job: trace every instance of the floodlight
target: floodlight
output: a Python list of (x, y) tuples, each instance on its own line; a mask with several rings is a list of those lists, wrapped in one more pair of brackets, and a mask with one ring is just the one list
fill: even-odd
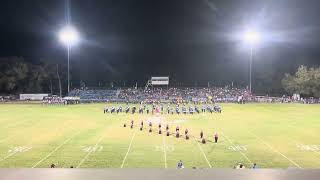
[(67, 26), (63, 28), (59, 33), (59, 40), (64, 44), (68, 46), (71, 46), (76, 44), (79, 40), (79, 36), (77, 31), (71, 26)]

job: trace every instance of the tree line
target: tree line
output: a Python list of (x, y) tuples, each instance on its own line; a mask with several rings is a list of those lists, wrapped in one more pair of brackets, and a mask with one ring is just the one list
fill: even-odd
[[(2, 57), (0, 60), (0, 94), (8, 94), (31, 93), (44, 93), (57, 94), (62, 96), (65, 91), (66, 93), (67, 81), (66, 71), (67, 73), (66, 63), (52, 60), (43, 60), (37, 63), (32, 63), (21, 57)], [(295, 93), (307, 97), (320, 97), (320, 67), (313, 67), (309, 68), (305, 66), (300, 66), (294, 74), (285, 74), (281, 81), (282, 88), (291, 95)], [(267, 77), (261, 77), (260, 82), (264, 82), (260, 85), (267, 89), (269, 85), (265, 82), (273, 81), (276, 77), (278, 78), (282, 76), (276, 73), (272, 73), (273, 75), (263, 73)]]
[(63, 87), (65, 79), (65, 73), (66, 69), (64, 65), (56, 62), (50, 61), (43, 61), (40, 63), (32, 63), (28, 62), (22, 57), (2, 57), (0, 60), (0, 93), (5, 94), (33, 93), (41, 93), (45, 92), (53, 94), (59, 94), (61, 97), (63, 92)]
[(301, 65), (294, 74), (285, 74), (284, 78), (282, 79), (282, 83), (283, 87), (288, 93), (292, 94), (296, 93), (306, 97), (314, 97), (319, 98), (320, 96), (320, 67), (313, 67), (309, 68), (305, 66)]

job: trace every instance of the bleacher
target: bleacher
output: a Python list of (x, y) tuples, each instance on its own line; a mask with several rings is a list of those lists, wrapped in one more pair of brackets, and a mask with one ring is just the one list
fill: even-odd
[(238, 97), (242, 96), (245, 98), (250, 98), (251, 94), (245, 89), (231, 88), (221, 88), (214, 87), (210, 88), (171, 88), (165, 89), (155, 88), (146, 90), (141, 88), (136, 89), (132, 88), (116, 89), (77, 89), (71, 91), (68, 95), (72, 97), (80, 97), (80, 102), (131, 102), (138, 103), (142, 101), (149, 103), (154, 102), (205, 102), (213, 100), (216, 102), (237, 102)]

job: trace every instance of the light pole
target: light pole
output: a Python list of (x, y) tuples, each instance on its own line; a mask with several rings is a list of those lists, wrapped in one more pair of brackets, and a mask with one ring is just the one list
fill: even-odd
[(61, 31), (59, 33), (59, 38), (62, 43), (67, 47), (67, 58), (68, 64), (67, 62), (68, 68), (67, 68), (68, 70), (67, 76), (68, 84), (68, 94), (70, 91), (70, 50), (72, 46), (76, 44), (79, 40), (79, 37), (77, 31), (71, 26), (69, 25), (61, 29)]
[(259, 42), (260, 38), (259, 33), (255, 31), (247, 31), (244, 35), (244, 39), (248, 44), (249, 42), (250, 48), (250, 54), (249, 71), (249, 89), (251, 93), (252, 91), (252, 70), (253, 54), (254, 46)]

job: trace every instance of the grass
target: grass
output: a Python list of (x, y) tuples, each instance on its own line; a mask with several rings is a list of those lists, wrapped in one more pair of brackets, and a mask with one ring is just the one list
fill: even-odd
[[(222, 114), (212, 114), (208, 113), (196, 115), (166, 115), (114, 114), (103, 114), (103, 104), (88, 104), (65, 106), (45, 106), (38, 104), (0, 104), (0, 167), (6, 168), (17, 167), (35, 168), (48, 167), (53, 163), (58, 167), (67, 168), (71, 166), (85, 168), (175, 168), (180, 159), (184, 162), (185, 167), (210, 168), (232, 168), (236, 164), (240, 162), (249, 168), (255, 161), (260, 168), (286, 168), (290, 167), (303, 168), (320, 168), (320, 105), (284, 104), (247, 104), (243, 105), (231, 104), (222, 104), (223, 110)], [(188, 127), (191, 137), (188, 141), (183, 138), (168, 137), (156, 133), (157, 123), (154, 123), (154, 133), (148, 133), (146, 129), (139, 131), (140, 120), (153, 120), (171, 124), (171, 133), (178, 123), (182, 130)], [(206, 144), (200, 144), (199, 139), (199, 133), (202, 128), (205, 133), (205, 137), (210, 141)], [(136, 120), (134, 129), (122, 127), (125, 122), (129, 125), (131, 119)], [(213, 132), (218, 132), (220, 136), (218, 144), (212, 143)]]

